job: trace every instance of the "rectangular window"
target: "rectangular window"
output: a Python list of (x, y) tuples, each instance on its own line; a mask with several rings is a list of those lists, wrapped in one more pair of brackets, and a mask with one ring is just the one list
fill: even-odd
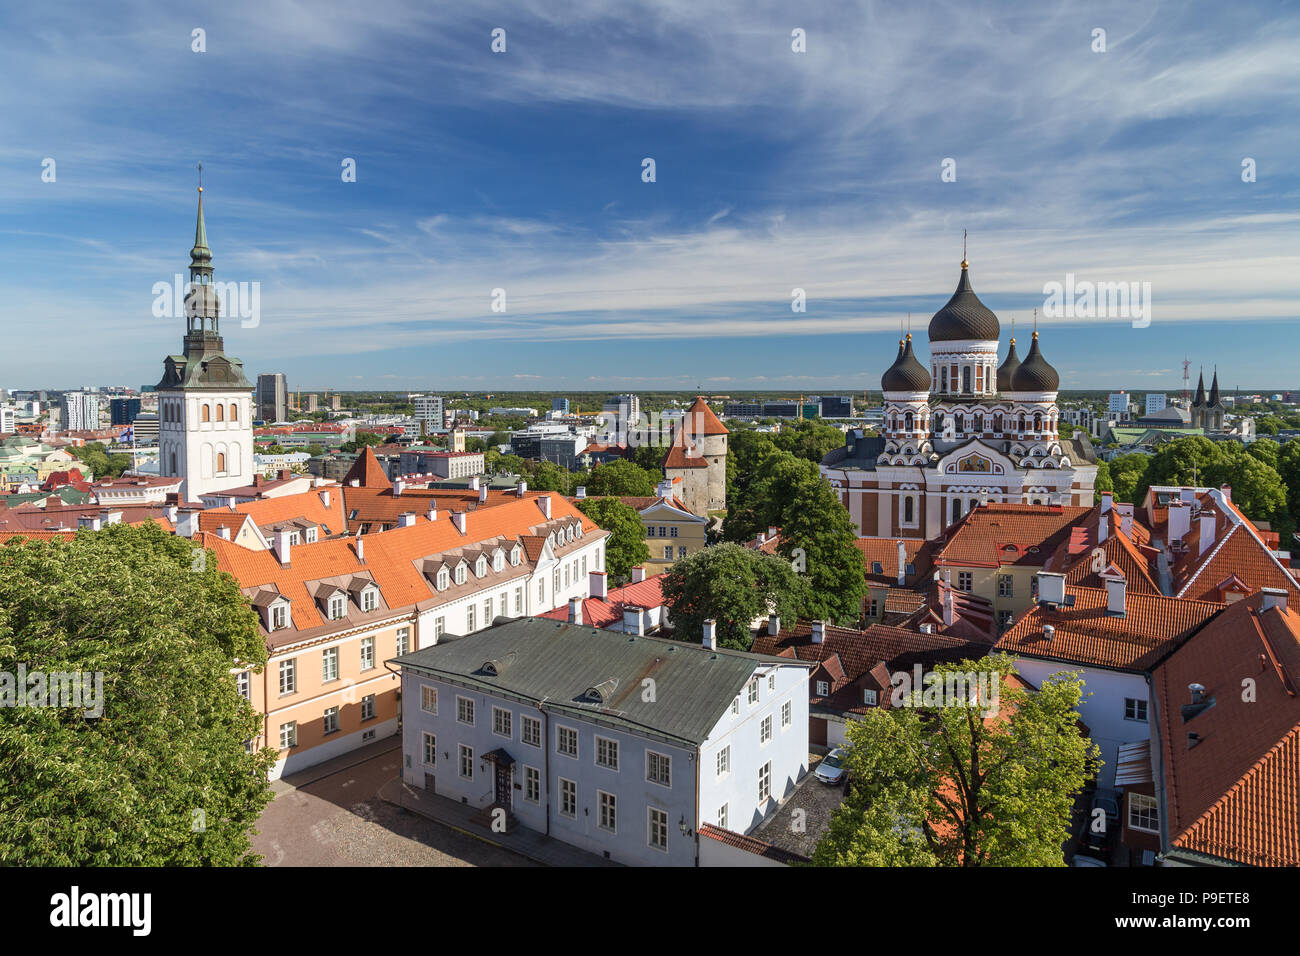
[(438, 693), (437, 688), (428, 686), (421, 686), (421, 710), (428, 713), (434, 714), (438, 714)]
[(466, 621), (467, 633), (472, 632), (476, 629), (475, 607), (472, 604), (467, 606), (466, 613)]
[(596, 736), (595, 740), (596, 746), (596, 765), (617, 771), (619, 762), (618, 742), (604, 737)]
[(492, 599), (489, 598), (483, 602), (483, 626), (485, 627), (490, 626), (493, 619), (492, 610)]
[(473, 751), (471, 747), (462, 744), (459, 747), (459, 776), (466, 779), (473, 779)]
[(374, 639), (373, 637), (362, 638), (361, 645), (360, 666), (362, 671), (375, 668)]
[(525, 800), (532, 803), (540, 803), (540, 773), (538, 769), (530, 766), (525, 766), (524, 770), (525, 784), (524, 792)]
[(297, 746), (296, 721), (291, 721), (280, 725), (280, 749), (283, 750), (291, 749)]
[(522, 611), (523, 587), (519, 587), (515, 589), (514, 596), (514, 611), (516, 615), (521, 615)]
[(512, 737), (512, 716), (511, 711), (493, 706), (492, 710), (493, 728), (493, 733), (499, 736), (508, 737)]
[(829, 682), (820, 680), (816, 682), (816, 695), (822, 697), (826, 696), (829, 692)]
[(671, 787), (671, 756), (648, 751), (646, 758), (646, 777), (647, 781), (666, 787)]
[(1002, 574), (998, 576), (998, 594), (1002, 597), (1009, 597), (1013, 596), (1013, 576), (1009, 574)]
[(717, 752), (716, 759), (716, 776), (722, 776), (730, 772), (730, 749), (729, 745), (722, 748)]
[(869, 706), (876, 706), (877, 702), (877, 691), (873, 689), (863, 689), (863, 704)]
[(792, 722), (792, 703), (788, 701), (783, 704), (781, 711), (781, 724), (782, 728), (790, 726)]
[(375, 718), (376, 698), (373, 694), (362, 697), (361, 704), (361, 718), (363, 722)]
[(404, 627), (398, 629), (396, 637), (396, 656), (402, 656), (410, 652), (410, 627)]
[(1144, 699), (1125, 698), (1125, 719), (1130, 720), (1146, 722), (1148, 719), (1148, 701)]
[(671, 526), (669, 530), (669, 536), (674, 538), (678, 537), (679, 528), (676, 526)]
[(771, 762), (769, 761), (759, 768), (758, 775), (758, 801), (760, 805), (770, 799), (771, 793)]
[(578, 733), (576, 729), (557, 725), (557, 753), (574, 758), (578, 758)]
[(541, 747), (541, 721), (524, 715), (521, 719), (521, 742), (530, 746)]
[(434, 635), (435, 641), (445, 633), (445, 617), (439, 617), (435, 619), (434, 626)]
[(280, 693), (282, 696), (296, 692), (296, 659), (289, 659), (280, 663), (279, 673)]
[(287, 607), (282, 603), (271, 608), (271, 630), (284, 629), (287, 625)]
[(251, 680), (249, 671), (243, 671), (236, 675), (237, 690), (240, 695), (247, 700), (251, 700)]
[(1153, 796), (1129, 792), (1128, 797), (1128, 825), (1132, 829), (1155, 833), (1159, 832), (1158, 804)]
[(768, 685), (769, 691), (775, 692), (775, 672), (773, 671), (768, 678)]
[(735, 716), (739, 714), (739, 698), (735, 698), (737, 699), (733, 699), (731, 710), (732, 715)]
[(561, 589), (561, 572), (559, 568), (556, 568), (553, 573), (553, 586), (552, 593), (558, 595)]
[(457, 698), (457, 721), (464, 724), (470, 725), (474, 725), (474, 710), (475, 704), (472, 699), (459, 696)]
[(663, 550), (664, 552), (664, 559), (672, 559), (673, 555), (673, 545), (666, 545)]
[(346, 599), (342, 594), (334, 594), (329, 598), (328, 615), (329, 619), (334, 620), (344, 618)]
[(611, 833), (616, 832), (617, 824), (616, 798), (614, 794), (598, 790), (598, 827)]
[(436, 754), (437, 748), (436, 735), (425, 732), (423, 734), (423, 764), (433, 767), (436, 763)]
[(326, 708), (323, 716), (324, 734), (328, 735), (338, 731), (339, 727), (338, 720), (339, 710), (336, 705), (335, 707)]
[(652, 848), (663, 851), (667, 851), (668, 833), (668, 814), (664, 811), (653, 807), (648, 809), (648, 845)]
[(772, 732), (772, 719), (770, 715), (762, 719), (760, 726), (760, 744), (764, 744), (771, 740)]
[(972, 590), (972, 572), (959, 572), (958, 577), (958, 589), (968, 592)]
[(687, 557), (687, 546), (679, 546), (677, 550), (677, 557), (680, 559)]
[(727, 829), (728, 825), (728, 804), (724, 804), (718, 809), (717, 816), (717, 826), (723, 829)]
[(339, 661), (339, 649), (335, 647), (324, 650), (322, 656), (322, 682), (330, 682), (338, 679), (339, 675), (338, 669)]
[(560, 778), (560, 807), (559, 811), (562, 816), (572, 818), (576, 817), (577, 787), (576, 783), (571, 780)]
[(756, 677), (749, 682), (748, 689), (748, 702), (752, 705), (757, 703), (759, 699), (759, 684)]
[(372, 588), (362, 593), (362, 610), (366, 612), (374, 611), (377, 607), (377, 591)]
[(537, 598), (539, 611), (544, 606), (545, 602), (544, 594), (545, 595), (545, 580), (539, 580), (538, 585), (538, 591)]

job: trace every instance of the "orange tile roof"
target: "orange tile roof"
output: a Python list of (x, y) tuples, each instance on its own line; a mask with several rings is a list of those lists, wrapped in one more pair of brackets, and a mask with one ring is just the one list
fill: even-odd
[[(1261, 611), (1264, 595), (1256, 594), (1232, 605), (1160, 664), (1153, 672), (1153, 690), (1159, 702), (1160, 738), (1170, 841), (1176, 847), (1250, 865), (1300, 866), (1300, 651), (1300, 616), (1294, 607)], [(1188, 688), (1191, 683), (1202, 684), (1215, 705), (1184, 719), (1183, 706), (1192, 704)], [(1243, 681), (1253, 680), (1254, 699), (1243, 701)], [(1189, 747), (1188, 733), (1200, 735), (1194, 747)]]
[(683, 432), (679, 431), (674, 437), (673, 441), (664, 459), (662, 466), (666, 469), (694, 468), (707, 467), (707, 461), (702, 453), (696, 450), (696, 443), (688, 439)]
[[(199, 513), (199, 529), (204, 532), (215, 531), (221, 527), (230, 527), (233, 531), (242, 525), (244, 516), (248, 516), (260, 528), (299, 518), (328, 529), (328, 534), (341, 534), (346, 528), (342, 488), (333, 485), (300, 493), (238, 503), (233, 510), (228, 507), (207, 509)], [(326, 507), (322, 495), (328, 493), (330, 504)]]
[[(489, 490), (486, 501), (480, 502), (480, 492), (467, 489), (405, 488), (400, 495), (394, 493), (392, 487), (368, 488), (343, 485), (344, 504), (348, 530), (356, 531), (366, 526), (395, 526), (402, 514), (412, 512), (421, 521), (431, 506), (436, 506), (440, 511), (474, 511), (518, 500), (518, 493), (514, 489)], [(525, 492), (529, 499), (549, 494), (554, 498), (561, 497), (557, 492)]]
[(1219, 584), (1234, 574), (1253, 590), (1263, 587), (1274, 587), (1287, 589), (1291, 601), (1300, 601), (1300, 589), (1291, 574), (1251, 530), (1253, 526), (1243, 522), (1231, 528), (1201, 555), (1195, 553), (1196, 543), (1190, 544), (1192, 560), (1177, 562), (1174, 569), (1174, 590), (1179, 596), (1211, 600), (1219, 600)]
[(990, 503), (981, 505), (970, 511), (943, 535), (935, 561), (939, 565), (994, 567), (1016, 565), (1041, 566), (1070, 533), (1070, 528), (1084, 520), (1092, 509), (1081, 506), (1069, 506)]
[[(1160, 589), (1150, 572), (1152, 551), (1144, 552), (1133, 539), (1123, 533), (1119, 515), (1113, 511), (1107, 516), (1108, 538), (1098, 546), (1097, 537), (1102, 516), (1098, 513), (1091, 516), (1084, 522), (1071, 527), (1069, 538), (1061, 542), (1046, 565), (1046, 569), (1064, 574), (1068, 586), (1103, 588), (1104, 584), (1100, 576), (1101, 572), (1112, 566), (1118, 567), (1125, 577), (1129, 593), (1160, 594)], [(1099, 546), (1102, 553), (1099, 561), (1094, 552)], [(1135, 521), (1132, 526), (1135, 531), (1139, 526)]]
[(694, 436), (712, 436), (729, 434), (728, 430), (720, 421), (702, 396), (698, 396), (687, 413), (684, 429)]
[[(1066, 590), (1067, 598), (1073, 597), (1073, 605), (1037, 604), (1024, 613), (996, 643), (996, 648), (1008, 653), (1132, 671), (1146, 671), (1181, 641), (1198, 629), (1226, 606), (1220, 603), (1182, 599), (1160, 595), (1127, 593), (1124, 616), (1108, 614), (1106, 589), (1071, 587)], [(1049, 624), (1055, 629), (1050, 640), (1044, 635), (1043, 627)]]
[[(933, 570), (934, 542), (922, 539), (889, 537), (858, 537), (854, 543), (863, 556), (868, 581), (889, 584), (897, 584), (898, 542), (902, 541), (904, 545), (905, 564), (913, 564), (915, 573), (905, 576), (905, 584), (912, 584), (929, 577)], [(878, 574), (873, 571), (873, 564), (878, 562), (882, 571)]]
[[(621, 587), (610, 589), (605, 599), (589, 597), (582, 601), (583, 624), (591, 627), (606, 628), (623, 620), (624, 607), (649, 608), (662, 607), (664, 603), (662, 588), (663, 573), (646, 578), (640, 582), (631, 583)], [(568, 607), (564, 606), (545, 613), (539, 616), (562, 621), (568, 621)]]
[(361, 455), (351, 467), (345, 477), (343, 484), (350, 487), (352, 480), (358, 480), (361, 487), (374, 488), (391, 488), (391, 484), (371, 447), (367, 445)]
[[(329, 539), (292, 546), (289, 566), (282, 566), (273, 551), (251, 550), (212, 534), (202, 533), (203, 544), (214, 551), (220, 567), (231, 574), (246, 593), (251, 589), (273, 589), (290, 599), (293, 625), (299, 633), (326, 625), (308, 588), (308, 583), (347, 574), (370, 574), (380, 589), (384, 608), (391, 610), (412, 606), (441, 596), (427, 581), (421, 567), (424, 558), (503, 539), (513, 542), (537, 529), (543, 542), (547, 523), (535, 499), (529, 496), (495, 508), (478, 510), (468, 516), (468, 534), (461, 535), (448, 516), (363, 537), (365, 561), (357, 560), (355, 537)], [(552, 496), (552, 526), (581, 519), (585, 536), (556, 549), (558, 554), (592, 541), (591, 535), (607, 535), (559, 496)], [(291, 630), (272, 632), (272, 645), (301, 640), (302, 635)], [(528, 569), (513, 568), (507, 563), (505, 571), (491, 573), (520, 576)]]

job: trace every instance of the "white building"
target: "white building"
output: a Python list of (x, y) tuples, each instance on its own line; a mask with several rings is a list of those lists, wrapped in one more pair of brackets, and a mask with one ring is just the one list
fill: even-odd
[(63, 426), (67, 431), (96, 430), (99, 426), (99, 399), (96, 393), (85, 391), (65, 393), (63, 400)]
[(446, 640), (394, 660), (402, 672), (403, 780), (408, 784), (484, 810), (484, 821), (526, 826), (622, 864), (698, 866), (700, 826), (709, 824), (748, 834), (790, 794), (807, 769), (807, 666), (798, 661), (719, 649), (709, 643), (695, 645), (538, 619), (521, 619), (492, 627), (468, 638)]
[(1167, 405), (1167, 396), (1164, 394), (1157, 394), (1154, 393), (1145, 395), (1145, 413), (1148, 417), (1165, 409)]
[(425, 433), (429, 434), (442, 429), (444, 425), (444, 399), (440, 396), (415, 395), (412, 399), (414, 407), (414, 418), (425, 426)]
[(1111, 393), (1108, 398), (1108, 411), (1113, 414), (1121, 415), (1126, 415), (1129, 410), (1130, 400), (1131, 396), (1125, 391), (1121, 391), (1117, 393)]
[(183, 353), (165, 357), (163, 378), (158, 384), (160, 474), (181, 477), (184, 500), (198, 500), (204, 493), (251, 484), (254, 472), (252, 421), (255, 416), (252, 383), (246, 378), (241, 361), (225, 354), (219, 327), (220, 302), (213, 282), (212, 255), (208, 247), (200, 187), (195, 243), (191, 251), (190, 284), (186, 294), (187, 331), (183, 341)]

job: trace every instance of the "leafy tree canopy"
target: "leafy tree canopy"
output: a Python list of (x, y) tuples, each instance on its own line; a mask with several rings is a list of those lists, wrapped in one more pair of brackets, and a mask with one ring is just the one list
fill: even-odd
[(657, 481), (656, 477), (632, 461), (621, 459), (607, 464), (594, 466), (587, 478), (585, 486), (589, 495), (606, 496), (649, 496), (654, 495)]
[(582, 499), (576, 502), (576, 507), (602, 529), (611, 533), (606, 542), (606, 571), (613, 583), (625, 583), (630, 577), (632, 568), (644, 564), (651, 556), (645, 541), (645, 532), (640, 517), (634, 509), (612, 497)]

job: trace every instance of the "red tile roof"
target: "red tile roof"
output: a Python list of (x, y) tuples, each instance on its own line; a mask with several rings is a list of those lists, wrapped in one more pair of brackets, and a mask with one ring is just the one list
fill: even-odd
[(1196, 542), (1190, 545), (1189, 560), (1176, 562), (1174, 570), (1174, 588), (1177, 595), (1208, 600), (1220, 600), (1219, 584), (1234, 575), (1253, 590), (1265, 587), (1285, 588), (1291, 601), (1300, 602), (1300, 589), (1291, 574), (1252, 531), (1253, 525), (1242, 523), (1231, 528), (1201, 555), (1196, 554)]
[[(664, 575), (660, 574), (618, 588), (610, 589), (604, 599), (588, 597), (582, 601), (583, 624), (590, 627), (605, 628), (622, 621), (625, 606), (645, 609), (663, 606), (662, 582)], [(539, 616), (562, 621), (568, 621), (568, 607), (564, 606), (545, 613)]]
[[(1175, 847), (1251, 865), (1300, 866), (1300, 616), (1294, 607), (1261, 611), (1264, 595), (1256, 594), (1232, 605), (1160, 664), (1153, 672), (1153, 693), (1157, 695), (1170, 843)], [(1201, 683), (1214, 705), (1184, 719), (1183, 706), (1191, 704), (1189, 684)], [(1254, 693), (1249, 700), (1243, 689), (1248, 678)], [(1189, 747), (1188, 733), (1200, 735), (1194, 747)]]
[(367, 446), (345, 476), (343, 484), (350, 487), (352, 480), (358, 480), (361, 487), (372, 488), (391, 488), (391, 484), (371, 447)]
[(740, 834), (705, 823), (699, 828), (699, 834), (737, 849), (784, 864), (803, 863), (809, 862), (809, 858), (783, 849), (753, 837)]
[[(1132, 671), (1145, 671), (1225, 607), (1222, 603), (1188, 600), (1158, 595), (1128, 593), (1126, 597), (1124, 616), (1112, 615), (1107, 611), (1107, 590), (1072, 587), (1066, 590), (1067, 598), (1073, 597), (1073, 605), (1038, 604), (1026, 611), (997, 642), (996, 648), (1008, 653)], [(1050, 624), (1055, 629), (1050, 639), (1044, 635), (1043, 627)]]
[(941, 565), (996, 567), (1015, 565), (1041, 566), (1069, 535), (1071, 527), (1083, 521), (1092, 509), (1086, 507), (990, 503), (976, 506), (945, 532), (938, 547), (935, 563)]
[[(1108, 536), (1100, 545), (1097, 541), (1102, 515), (1098, 512), (1089, 516), (1087, 520), (1071, 527), (1069, 537), (1061, 542), (1044, 567), (1048, 570), (1065, 574), (1066, 585), (1094, 588), (1105, 587), (1099, 573), (1112, 566), (1118, 567), (1126, 579), (1129, 593), (1160, 594), (1160, 589), (1151, 573), (1151, 561), (1156, 552), (1152, 549), (1143, 550), (1135, 539), (1145, 536), (1136, 521), (1130, 526), (1132, 538), (1121, 530), (1122, 521), (1118, 513), (1113, 511), (1106, 516)], [(1103, 553), (1099, 556), (1094, 553), (1098, 546)]]
[[(860, 537), (854, 540), (855, 546), (863, 555), (867, 580), (874, 583), (897, 584), (898, 556), (898, 542), (902, 540), (904, 547), (905, 563), (914, 565), (913, 573), (905, 576), (905, 584), (910, 585), (930, 577), (932, 573), (935, 543), (924, 539), (888, 537)], [(881, 571), (877, 574), (873, 569), (874, 562), (881, 564)]]
[(684, 429), (693, 436), (712, 436), (729, 434), (728, 430), (720, 421), (702, 396), (698, 396), (686, 414)]

